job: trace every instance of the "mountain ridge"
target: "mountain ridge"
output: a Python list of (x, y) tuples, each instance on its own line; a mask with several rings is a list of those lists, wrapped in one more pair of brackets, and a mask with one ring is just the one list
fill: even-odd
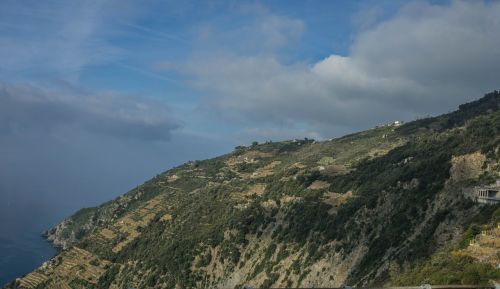
[[(245, 285), (256, 287), (319, 287), (353, 285), (405, 284), (424, 281), (420, 269), (444, 252), (446, 247), (464, 240), (464, 235), (473, 224), (485, 225), (496, 221), (499, 205), (482, 206), (464, 195), (463, 190), (475, 185), (488, 184), (499, 178), (500, 112), (500, 94), (495, 91), (476, 101), (461, 105), (457, 111), (439, 116), (396, 125), (386, 125), (331, 140), (318, 142), (310, 139), (266, 143), (237, 148), (232, 153), (202, 161), (192, 161), (164, 172), (121, 196), (94, 208), (84, 208), (45, 233), (47, 239), (62, 248), (61, 253), (27, 276), (14, 281), (5, 288), (239, 288)], [(471, 257), (465, 265), (477, 279), (454, 272), (454, 277), (439, 282), (463, 282), (471, 280), (478, 285), (500, 280), (499, 272), (491, 269), (492, 264), (468, 266), (480, 262)]]

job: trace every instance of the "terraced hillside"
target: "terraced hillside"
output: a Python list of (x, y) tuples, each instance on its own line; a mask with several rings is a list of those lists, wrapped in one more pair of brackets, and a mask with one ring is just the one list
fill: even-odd
[[(488, 283), (500, 280), (500, 272), (494, 268), (498, 259), (488, 258), (468, 247), (473, 237), (481, 247), (498, 254), (498, 246), (469, 231), (476, 225), (491, 226), (499, 213), (497, 205), (479, 205), (464, 193), (474, 185), (491, 183), (500, 178), (500, 95), (494, 91), (476, 102), (463, 105), (456, 112), (401, 125), (387, 125), (328, 141), (298, 140), (260, 144), (237, 148), (231, 153), (213, 159), (190, 162), (162, 173), (120, 197), (97, 207), (82, 210), (47, 232), (47, 238), (63, 248), (60, 254), (32, 273), (13, 281), (7, 288), (165, 288), (240, 288), (246, 285), (254, 287), (337, 287), (343, 285), (378, 285), (388, 283), (414, 285), (428, 277), (419, 274), (427, 263), (442, 255), (467, 254), (468, 269), (476, 278), (448, 278), (441, 283), (469, 282)], [(451, 246), (463, 246), (459, 249), (445, 249)], [(464, 268), (456, 265), (452, 271)]]
[(74, 246), (70, 249), (63, 252), (58, 256), (37, 270), (18, 280), (19, 287), (24, 288), (75, 288), (85, 288), (94, 287), (108, 267), (110, 262), (99, 258), (95, 255), (87, 251)]
[(481, 262), (488, 263), (495, 266), (500, 264), (500, 227), (497, 223), (497, 227), (491, 228), (485, 227), (475, 238), (471, 240), (469, 245), (467, 248), (467, 253), (471, 256), (481, 261)]

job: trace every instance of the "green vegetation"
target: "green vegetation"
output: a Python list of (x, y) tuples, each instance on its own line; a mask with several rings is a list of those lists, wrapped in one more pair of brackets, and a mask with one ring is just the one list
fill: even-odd
[(483, 263), (479, 263), (473, 258), (469, 256), (457, 254), (448, 250), (437, 254), (424, 265), (402, 276), (396, 277), (392, 284), (397, 285), (430, 284), (440, 284), (444, 285), (451, 284), (459, 284), (472, 285), (489, 284), (490, 280), (498, 280), (500, 277), (500, 271), (491, 265)]
[[(399, 127), (388, 125), (320, 143), (309, 139), (238, 146), (233, 153), (208, 160), (190, 162), (165, 172), (118, 198), (95, 208), (83, 209), (70, 218), (63, 229), (49, 231), (65, 241), (68, 246), (75, 245), (111, 263), (99, 278), (96, 288), (108, 288), (113, 281), (121, 288), (213, 288), (225, 283), (233, 272), (246, 272), (237, 286), (261, 280), (257, 287), (298, 286), (315, 278), (327, 285), (338, 281), (326, 264), (356, 261), (343, 283), (351, 285), (380, 285), (385, 283), (415, 285), (427, 282), (438, 284), (466, 283), (482, 284), (499, 279), (498, 270), (467, 255), (456, 253), (467, 247), (470, 240), (479, 233), (479, 225), (500, 221), (500, 212), (493, 206), (480, 206), (463, 196), (462, 189), (467, 186), (490, 183), (498, 178), (500, 136), (500, 97), (496, 91), (478, 101), (461, 106), (458, 111), (441, 116), (408, 123)], [(487, 160), (479, 177), (452, 183), (449, 176), (453, 157), (481, 151)], [(442, 241), (441, 237), (457, 229), (464, 233), (460, 241)], [(94, 286), (76, 280), (71, 286)]]
[[(449, 246), (434, 254), (431, 259), (418, 266), (402, 275), (392, 276), (391, 285), (401, 285), (422, 284), (426, 283), (431, 284), (454, 284), (483, 285), (488, 284), (493, 280), (500, 280), (500, 270), (487, 263), (482, 263), (468, 254), (465, 250), (473, 238), (481, 232), (480, 226), (474, 222), (466, 231), (456, 246)], [(483, 216), (491, 216), (489, 222), (490, 226), (496, 226), (500, 217), (500, 210), (499, 206), (492, 206), (483, 211)], [(492, 208), (496, 210), (491, 212)]]

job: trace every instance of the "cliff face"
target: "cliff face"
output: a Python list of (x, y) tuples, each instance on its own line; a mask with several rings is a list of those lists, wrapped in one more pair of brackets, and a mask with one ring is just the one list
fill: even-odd
[(73, 237), (69, 237), (64, 235), (63, 233), (67, 228), (70, 221), (69, 219), (63, 221), (54, 227), (49, 230), (43, 232), (42, 235), (45, 238), (55, 246), (55, 247), (63, 249), (66, 249), (70, 246), (67, 244), (76, 242), (76, 240), (73, 234)]
[[(105, 288), (232, 288), (247, 285), (254, 287), (337, 287), (344, 284), (354, 285), (381, 284), (393, 280), (402, 273), (412, 271), (445, 247), (463, 241), (464, 232), (473, 223), (489, 221), (496, 207), (479, 205), (464, 196), (463, 191), (477, 184), (488, 184), (499, 178), (500, 114), (498, 93), (492, 93), (478, 101), (464, 105), (454, 113), (401, 125), (389, 125), (327, 141), (298, 140), (239, 147), (234, 152), (214, 159), (190, 162), (161, 174), (124, 195), (99, 207), (84, 209), (47, 232), (47, 238), (65, 249), (60, 254), (40, 268), (9, 286), (32, 288)], [(396, 283), (421, 282), (416, 273), (412, 277), (400, 278)], [(496, 275), (489, 275), (477, 282), (488, 282)], [(472, 263), (480, 261), (472, 256)]]

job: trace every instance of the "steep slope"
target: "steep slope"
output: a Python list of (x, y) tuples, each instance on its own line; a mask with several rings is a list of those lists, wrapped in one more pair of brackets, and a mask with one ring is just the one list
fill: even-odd
[[(477, 101), (461, 106), (458, 111), (438, 117), (411, 122), (402, 126), (388, 125), (328, 141), (298, 140), (239, 147), (234, 152), (214, 159), (190, 162), (161, 174), (117, 199), (95, 208), (83, 209), (47, 233), (47, 238), (64, 249), (59, 255), (34, 272), (14, 282), (6, 288), (231, 288), (247, 285), (258, 287), (281, 286), (298, 287), (382, 284), (389, 281), (397, 284), (418, 280), (414, 278), (395, 280), (394, 273), (412, 272), (444, 248), (462, 240), (464, 232), (473, 222), (486, 223), (499, 205), (478, 205), (464, 195), (464, 190), (478, 184), (489, 184), (499, 178), (500, 136), (500, 94), (494, 92)], [(481, 284), (500, 277), (494, 268), (487, 277), (474, 279)]]
[[(472, 284), (487, 283), (491, 280), (498, 280), (499, 270), (495, 268), (500, 262), (500, 209), (496, 208), (496, 210), (492, 213), (488, 211), (478, 217), (476, 221), (480, 223), (487, 222), (481, 226), (475, 225), (471, 225), (459, 242), (447, 246), (436, 253), (428, 260), (403, 274), (393, 267), (390, 285), (396, 285), (419, 284), (427, 283), (434, 284)], [(491, 215), (491, 220), (483, 220)], [(492, 206), (488, 209), (492, 210), (496, 207)]]

